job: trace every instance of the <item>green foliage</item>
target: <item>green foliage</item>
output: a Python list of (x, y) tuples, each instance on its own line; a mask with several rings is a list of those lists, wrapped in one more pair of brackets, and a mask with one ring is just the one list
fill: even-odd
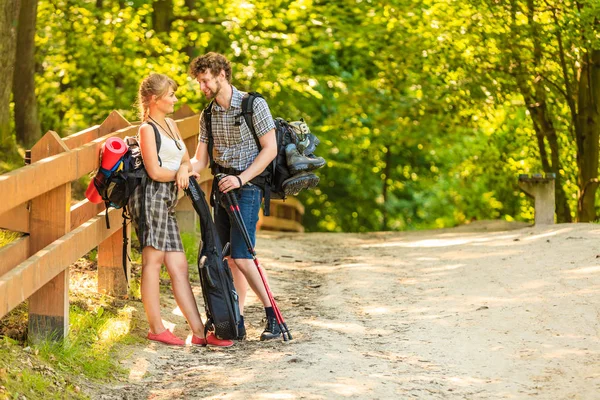
[[(573, 215), (577, 206), (577, 154), (567, 93), (586, 52), (600, 47), (597, 25), (598, 5), (596, 1), (564, 2), (542, 0), (501, 2), (487, 0), (347, 1), (264, 0), (249, 2), (240, 0), (196, 2), (196, 10), (189, 10), (182, 0), (174, 1), (169, 33), (153, 30), (153, 0), (118, 1), (105, 0), (102, 7), (89, 0), (40, 0), (36, 41), (38, 69), (36, 84), (43, 130), (55, 130), (63, 136), (102, 122), (112, 109), (119, 110), (129, 121), (138, 119), (135, 105), (138, 83), (150, 72), (164, 72), (179, 82), (178, 100), (198, 111), (207, 103), (186, 71), (191, 58), (210, 50), (224, 53), (233, 62), (233, 82), (239, 89), (261, 91), (267, 98), (274, 115), (290, 119), (304, 118), (322, 141), (316, 153), (326, 158), (329, 164), (318, 172), (322, 182), (316, 190), (302, 193), (299, 198), (306, 206), (304, 224), (308, 230), (335, 231), (359, 231), (413, 229), (450, 226), (476, 219), (532, 220), (532, 202), (517, 190), (517, 174), (542, 172), (541, 154), (525, 95), (528, 90), (544, 94), (559, 146), (557, 172)], [(561, 47), (567, 59), (561, 64)]]

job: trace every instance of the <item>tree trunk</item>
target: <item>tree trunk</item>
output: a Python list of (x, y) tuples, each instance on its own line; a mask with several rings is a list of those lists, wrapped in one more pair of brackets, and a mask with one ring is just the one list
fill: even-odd
[(10, 107), (9, 107), (16, 52), (16, 30), (20, 5), (20, 0), (0, 0), (0, 53), (2, 56), (0, 58), (0, 151), (6, 151), (14, 147), (10, 127)]
[(391, 146), (387, 146), (387, 151), (385, 157), (384, 177), (383, 181), (382, 190), (383, 203), (382, 212), (383, 219), (382, 224), (382, 231), (388, 231), (388, 213), (387, 209), (388, 205), (388, 190), (389, 188), (387, 182), (389, 178), (392, 168), (391, 164), (392, 164)]
[[(535, 5), (533, 0), (528, 0), (526, 12), (529, 22), (529, 33), (533, 42), (533, 53), (532, 68), (524, 61), (517, 49), (518, 37), (514, 36), (514, 42), (511, 51), (516, 67), (516, 79), (519, 90), (523, 96), (530, 114), (540, 152), (541, 161), (544, 172), (555, 172), (555, 202), (557, 222), (571, 222), (572, 218), (566, 195), (561, 181), (560, 168), (559, 146), (556, 131), (547, 104), (544, 83), (535, 73), (535, 67), (542, 66), (542, 46), (539, 38), (538, 27), (534, 17), (535, 13)], [(518, 32), (519, 28), (514, 22), (517, 18), (516, 13), (518, 8), (515, 1), (511, 1), (513, 23), (511, 27), (514, 35)], [(548, 141), (551, 154), (548, 154), (545, 144), (544, 139)], [(533, 81), (529, 82), (525, 76), (533, 76)], [(550, 156), (551, 163), (549, 163), (548, 156)]]
[(596, 181), (598, 177), (599, 155), (600, 123), (600, 80), (600, 50), (592, 50), (591, 53), (585, 55), (581, 69), (578, 94), (578, 120), (576, 132), (577, 146), (578, 181), (580, 193), (578, 205), (578, 219), (581, 223), (596, 220), (595, 203), (595, 196), (598, 185)]
[[(192, 42), (188, 41), (184, 48), (185, 53), (188, 55), (190, 61), (193, 59), (195, 54), (196, 48), (195, 44)], [(190, 13), (190, 14), (195, 12), (196, 2), (196, 0), (185, 0), (185, 5)], [(189, 30), (188, 24), (186, 24), (186, 32), (188, 28)]]
[(35, 37), (37, 6), (39, 0), (21, 0), (21, 6), (19, 18), (17, 37), (17, 48), (16, 63), (19, 67), (19, 73), (14, 74), (13, 83), (13, 96), (15, 104), (15, 125), (17, 138), (24, 146), (29, 147), (35, 143), (41, 136), (41, 128), (38, 116), (37, 103), (35, 91)]
[(155, 32), (169, 32), (173, 18), (173, 0), (155, 0), (153, 3), (153, 15), (152, 13), (153, 28)]

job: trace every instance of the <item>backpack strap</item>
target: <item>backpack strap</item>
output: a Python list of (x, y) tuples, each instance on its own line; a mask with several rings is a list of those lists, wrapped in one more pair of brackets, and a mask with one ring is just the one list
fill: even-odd
[[(242, 110), (242, 115), (247, 125), (251, 132), (256, 144), (257, 148), (260, 152), (262, 148), (253, 123), (253, 106), (255, 98), (264, 98), (260, 93), (254, 92), (249, 92), (243, 97), (241, 106)], [(264, 208), (263, 213), (266, 217), (270, 215), (270, 191), (272, 175), (276, 170), (276, 163), (277, 157), (275, 157), (271, 164), (271, 168), (272, 174), (266, 174), (260, 177), (264, 180), (263, 190), (264, 202)]]
[(220, 197), (218, 193), (218, 184), (216, 176), (220, 171), (218, 171), (218, 165), (215, 163), (213, 155), (214, 143), (214, 139), (212, 133), (212, 110), (214, 103), (213, 99), (205, 108), (203, 111), (203, 118), (207, 132), (208, 142), (207, 150), (209, 159), (209, 167), (213, 176), (213, 180), (210, 197), (210, 203), (213, 208), (215, 215), (219, 212)]
[(214, 176), (215, 174), (215, 163), (213, 157), (214, 140), (212, 133), (212, 108), (214, 103), (213, 99), (203, 111), (203, 118), (204, 120), (208, 138), (208, 147), (209, 167)]
[(157, 126), (155, 126), (152, 122), (146, 121), (147, 124), (151, 125), (155, 134), (155, 138), (157, 151), (157, 155), (159, 163), (159, 166), (163, 167), (162, 166), (162, 162), (159, 154), (161, 146), (161, 136)]
[(260, 152), (262, 149), (258, 136), (257, 136), (253, 122), (253, 108), (254, 100), (258, 97), (263, 98), (263, 96), (256, 92), (249, 92), (243, 97), (241, 106), (242, 110), (242, 115), (244, 118), (246, 123), (252, 134), (255, 141), (257, 147)]
[[(143, 237), (139, 238), (140, 244), (145, 243), (145, 239), (144, 235), (146, 222), (145, 205), (146, 195), (145, 197), (146, 188), (149, 178), (144, 169), (138, 171), (128, 179), (140, 179), (141, 181), (142, 191), (139, 220), (138, 225), (138, 230)], [(122, 214), (123, 220), (123, 239), (122, 262), (125, 278), (128, 283), (127, 268), (127, 260), (132, 261), (127, 250), (129, 239), (127, 235), (127, 221), (132, 219), (128, 205), (124, 205)]]
[(127, 270), (127, 259), (131, 260), (128, 253), (127, 249), (128, 245), (127, 226), (127, 221), (131, 219), (128, 215), (128, 206), (126, 205), (123, 209), (122, 214), (123, 222), (122, 231), (123, 243), (122, 258), (122, 262), (124, 273), (127, 283), (129, 283), (128, 279)]

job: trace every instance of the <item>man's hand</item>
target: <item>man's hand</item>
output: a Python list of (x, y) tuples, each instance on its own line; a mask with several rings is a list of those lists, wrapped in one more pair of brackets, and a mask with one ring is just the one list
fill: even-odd
[(219, 184), (219, 190), (224, 193), (226, 193), (232, 190), (239, 188), (243, 186), (243, 182), (240, 176), (232, 175), (227, 175), (220, 180), (218, 186)]

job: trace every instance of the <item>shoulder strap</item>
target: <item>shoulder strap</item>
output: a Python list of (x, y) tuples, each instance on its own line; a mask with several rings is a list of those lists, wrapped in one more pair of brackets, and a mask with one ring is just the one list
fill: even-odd
[[(262, 148), (253, 123), (253, 103), (256, 98), (264, 98), (260, 93), (254, 92), (249, 92), (242, 98), (242, 113), (247, 125), (251, 132), (256, 143), (257, 149), (261, 152)], [(270, 216), (270, 189), (272, 177), (268, 175), (264, 177), (265, 183), (263, 188), (264, 206), (263, 214), (266, 216)], [(275, 173), (276, 169), (277, 157), (275, 157), (271, 164), (271, 173)]]
[(214, 144), (212, 132), (212, 124), (211, 120), (212, 116), (212, 108), (214, 103), (213, 99), (203, 111), (204, 120), (207, 132), (208, 140), (208, 147), (209, 167), (214, 176), (216, 174), (215, 167), (215, 163), (213, 157), (213, 150)]
[(159, 154), (161, 146), (161, 140), (160, 133), (157, 127), (151, 122), (145, 121), (150, 125), (151, 125), (154, 131), (157, 151), (157, 155), (159, 163), (159, 166), (163, 167), (162, 166), (162, 162)]
[(253, 116), (253, 106), (254, 100), (258, 97), (263, 98), (263, 96), (256, 92), (249, 92), (243, 97), (241, 106), (242, 110), (242, 115), (244, 118), (248, 127), (253, 135), (257, 147), (260, 152), (262, 149), (259, 139), (256, 133), (252, 118)]

